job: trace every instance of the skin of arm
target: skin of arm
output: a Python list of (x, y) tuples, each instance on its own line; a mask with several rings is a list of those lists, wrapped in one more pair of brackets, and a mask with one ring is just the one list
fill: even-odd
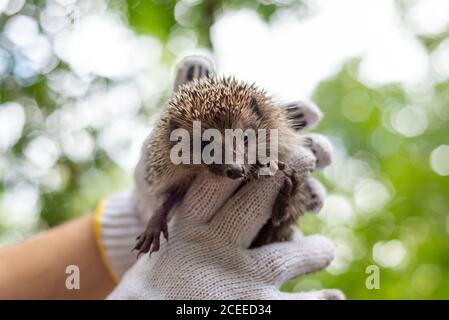
[[(0, 248), (0, 299), (102, 299), (114, 288), (114, 282), (108, 273), (98, 249), (93, 226), (94, 215), (90, 214), (44, 232), (34, 237), (10, 246)], [(66, 286), (66, 279), (71, 275), (65, 272), (68, 265), (75, 265), (79, 268), (80, 282), (80, 288), (69, 290)]]

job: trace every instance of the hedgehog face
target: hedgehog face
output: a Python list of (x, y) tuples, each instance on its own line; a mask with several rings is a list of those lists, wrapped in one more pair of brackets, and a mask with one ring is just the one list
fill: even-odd
[[(168, 110), (170, 131), (182, 128), (190, 134), (190, 150), (195, 158), (201, 158), (201, 162), (193, 165), (202, 166), (215, 174), (235, 179), (250, 179), (256, 176), (261, 164), (258, 158), (258, 152), (261, 147), (267, 149), (270, 143), (270, 134), (269, 129), (277, 129), (281, 114), (265, 93), (250, 85), (232, 80), (201, 79), (182, 86), (170, 101)], [(261, 133), (264, 129), (267, 133), (262, 141)], [(265, 154), (269, 154), (270, 150), (266, 150)]]

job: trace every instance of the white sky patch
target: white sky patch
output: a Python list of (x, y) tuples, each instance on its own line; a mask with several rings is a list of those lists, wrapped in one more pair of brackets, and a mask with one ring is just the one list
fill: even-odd
[(39, 33), (39, 27), (37, 22), (33, 17), (22, 15), (18, 15), (10, 18), (7, 22), (4, 29), (4, 33), (6, 37), (14, 46), (13, 52), (15, 63), (14, 74), (21, 79), (33, 78), (38, 70), (39, 72), (45, 73), (49, 71), (55, 66), (57, 62), (53, 53), (52, 45), (46, 35)]
[(405, 262), (407, 255), (407, 251), (405, 247), (401, 241), (397, 240), (393, 240), (389, 241), (380, 241), (375, 244), (373, 248), (373, 259), (379, 264), (384, 267), (389, 268), (394, 268), (399, 266)]
[[(5, 3), (5, 2), (9, 4), (5, 7), (4, 12), (7, 15), (12, 15), (16, 13), (21, 10), (25, 3), (25, 0), (9, 0), (9, 3), (8, 3), (8, 0), (0, 0), (0, 7), (2, 6), (1, 2)], [(1, 8), (0, 10), (1, 12)]]
[(159, 42), (153, 38), (137, 36), (118, 19), (110, 15), (92, 15), (80, 20), (72, 29), (68, 29), (60, 33), (55, 36), (55, 51), (60, 58), (68, 63), (75, 72), (79, 74), (84, 74), (93, 73), (100, 76), (115, 78), (121, 78), (133, 75), (136, 72), (141, 69), (152, 65), (158, 62), (161, 54), (161, 46)]
[(11, 42), (20, 47), (25, 47), (31, 45), (36, 39), (39, 33), (38, 25), (35, 19), (28, 16), (22, 15), (17, 15), (17, 16), (10, 18), (5, 26), (4, 31), (5, 35)]
[(24, 151), (24, 153), (29, 160), (31, 162), (39, 168), (39, 169), (46, 170), (50, 169), (56, 162), (60, 155), (60, 151), (58, 145), (51, 139), (47, 137), (43, 136), (38, 136), (29, 142), (27, 146)]
[(431, 152), (430, 159), (430, 163), (432, 170), (436, 172), (439, 175), (444, 176), (448, 176), (449, 174), (449, 145), (440, 145), (440, 146), (436, 148)]
[(43, 69), (50, 63), (53, 56), (53, 51), (52, 46), (48, 38), (42, 35), (38, 35), (32, 43), (28, 46), (23, 48), (22, 53), (30, 62), (33, 68), (38, 69)]
[(352, 193), (355, 187), (362, 179), (370, 177), (374, 175), (373, 171), (369, 163), (363, 160), (354, 158), (348, 156), (341, 143), (337, 140), (333, 140), (334, 150), (332, 163), (327, 167), (323, 171), (325, 178), (333, 183), (340, 189), (347, 192)]
[(414, 31), (418, 34), (428, 36), (434, 35), (443, 32), (448, 25), (449, 21), (449, 1), (445, 0), (420, 0), (415, 2), (407, 12), (405, 18), (406, 22), (410, 24)]
[(30, 224), (36, 221), (40, 208), (38, 191), (34, 186), (27, 184), (21, 183), (5, 191), (5, 193), (1, 195), (0, 202), (0, 219), (6, 224), (18, 224), (25, 225)]
[(22, 106), (19, 103), (11, 102), (0, 105), (0, 151), (4, 152), (11, 147), (20, 139), (25, 121), (25, 113)]
[(401, 82), (410, 85), (427, 81), (429, 66), (429, 60), (426, 49), (422, 46), (414, 36), (407, 32), (398, 30), (377, 43), (373, 43), (371, 48), (367, 52), (360, 65), (359, 75), (362, 81), (370, 85), (381, 85), (387, 83)]
[(395, 130), (402, 135), (406, 137), (415, 137), (420, 135), (424, 133), (428, 126), (428, 119), (426, 113), (421, 108), (413, 106), (409, 106), (401, 109), (397, 113), (393, 114), (392, 120), (392, 124)]
[(132, 172), (138, 160), (140, 154), (141, 146), (144, 140), (148, 135), (150, 131), (147, 121), (139, 118), (127, 118), (125, 117), (116, 121), (102, 130), (97, 139), (99, 147), (105, 150), (109, 157), (122, 169), (128, 173)]
[[(47, 117), (46, 122), (46, 127), (47, 131), (53, 135), (59, 135), (75, 131), (84, 129), (88, 124), (89, 118), (84, 118), (80, 109), (75, 106), (71, 104), (67, 104), (60, 109), (55, 111)], [(92, 109), (92, 113), (93, 111), (96, 109)]]
[(69, 18), (67, 15), (67, 7), (61, 5), (56, 2), (52, 1), (47, 1), (45, 9), (40, 12), (40, 23), (45, 32), (49, 34), (54, 34), (68, 27), (70, 23)]
[(268, 26), (254, 12), (244, 10), (226, 13), (216, 22), (211, 31), (212, 38), (216, 51), (220, 71), (226, 74), (232, 74), (244, 80), (255, 81), (270, 91), (286, 99), (309, 98), (314, 88), (319, 82), (335, 73), (342, 63), (353, 57), (363, 56), (360, 73), (361, 78), (369, 84), (381, 84), (391, 82), (418, 83), (426, 80), (428, 69), (428, 58), (422, 45), (400, 25), (400, 20), (392, 0), (345, 0), (336, 2), (326, 1), (310, 1), (318, 7), (316, 14), (302, 20), (286, 13), (282, 14)]
[(44, 192), (54, 192), (60, 189), (63, 184), (63, 178), (60, 171), (56, 168), (52, 168), (39, 177), (39, 182), (40, 186)]
[(120, 117), (136, 115), (141, 103), (141, 99), (139, 93), (139, 88), (133, 82), (123, 82), (123, 83), (112, 85), (108, 88), (99, 90), (74, 104), (70, 103), (65, 105), (60, 109), (53, 112), (47, 119), (46, 123), (47, 129), (54, 134), (64, 134), (82, 130), (88, 127), (99, 129), (115, 121)]
[(93, 153), (95, 147), (94, 140), (88, 132), (84, 130), (80, 130), (66, 133), (62, 135), (61, 140), (61, 145), (64, 152), (68, 157), (74, 161), (79, 162), (85, 161), (90, 159)]
[(363, 212), (369, 212), (376, 211), (381, 209), (387, 204), (391, 197), (387, 189), (381, 182), (374, 180), (370, 179), (366, 179), (361, 181), (356, 188), (354, 197), (357, 208)]
[(76, 105), (73, 111), (76, 112), (78, 117), (84, 119), (86, 125), (96, 128), (100, 128), (110, 123), (117, 118), (123, 116), (131, 116), (136, 114), (141, 103), (141, 100), (137, 86), (132, 83), (122, 83), (113, 86), (107, 90), (102, 92), (96, 93)]
[(319, 216), (323, 218), (327, 225), (335, 226), (345, 224), (350, 224), (353, 222), (354, 214), (352, 206), (348, 199), (342, 196), (338, 195), (329, 195), (326, 199), (322, 210), (320, 211)]
[(88, 89), (91, 83), (93, 77), (79, 77), (71, 71), (65, 70), (55, 70), (54, 72), (50, 73), (47, 77), (49, 85), (54, 91), (67, 97), (72, 97), (81, 98), (85, 96)]
[(5, 11), (5, 10), (8, 6), (8, 2), (10, 1), (6, 0), (0, 0), (0, 14)]
[(326, 270), (330, 273), (336, 275), (346, 272), (350, 265), (353, 259), (352, 250), (350, 245), (345, 240), (341, 239), (333, 239), (335, 246), (335, 257), (331, 263)]
[(436, 77), (438, 81), (443, 81), (449, 78), (449, 39), (446, 39), (432, 52), (431, 56), (432, 68), (434, 72)]

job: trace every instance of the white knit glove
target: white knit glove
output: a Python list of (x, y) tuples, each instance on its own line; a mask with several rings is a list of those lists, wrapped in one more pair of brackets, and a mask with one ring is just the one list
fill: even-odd
[[(136, 261), (135, 254), (129, 251), (134, 246), (136, 237), (142, 232), (149, 217), (143, 214), (149, 210), (139, 210), (138, 204), (143, 204), (149, 208), (153, 207), (151, 198), (136, 201), (140, 193), (136, 192), (131, 194), (120, 194), (111, 196), (101, 203), (97, 212), (95, 222), (95, 229), (99, 248), (106, 266), (113, 279), (117, 282), (123, 275)], [(298, 149), (298, 154), (295, 158), (296, 162), (293, 166), (311, 167), (305, 162), (316, 161), (311, 152), (315, 154), (318, 164), (324, 166), (329, 164), (331, 151), (321, 136), (311, 135), (313, 142), (309, 149), (302, 147)], [(315, 179), (308, 177), (305, 183), (299, 188), (298, 192), (303, 194), (304, 208), (308, 211), (317, 212), (321, 209), (326, 195), (324, 187)], [(198, 195), (198, 198), (190, 200), (195, 204), (194, 208), (199, 208), (206, 211), (212, 199)], [(229, 179), (216, 176), (212, 176), (210, 181), (220, 181), (223, 187), (230, 183)], [(137, 184), (139, 186), (139, 174), (143, 180), (143, 173), (139, 169), (140, 163), (136, 168)], [(270, 189), (271, 196), (275, 197), (278, 189)], [(185, 202), (185, 207), (189, 209), (189, 204)], [(202, 190), (207, 190), (207, 183)], [(222, 196), (229, 194), (223, 191)], [(257, 206), (250, 210), (258, 210)], [(260, 183), (256, 181), (249, 185)], [(224, 203), (225, 199), (222, 199), (220, 203)], [(247, 200), (253, 202), (253, 198)], [(262, 198), (266, 196), (260, 194)]]
[(333, 244), (323, 236), (300, 237), (297, 233), (291, 241), (272, 244), (254, 249), (247, 249), (261, 228), (271, 215), (273, 205), (283, 179), (283, 173), (279, 171), (275, 176), (252, 181), (236, 192), (240, 182), (209, 174), (199, 177), (192, 185), (169, 225), (170, 242), (161, 241), (160, 251), (152, 254), (151, 258), (146, 255), (141, 256), (136, 263), (125, 275), (115, 290), (109, 295), (108, 299), (343, 299), (343, 294), (337, 290), (327, 290), (293, 293), (283, 293), (278, 290), (281, 284), (291, 278), (325, 268), (333, 260)]
[[(117, 282), (130, 267), (136, 262), (135, 255), (129, 251), (134, 246), (136, 236), (142, 232), (149, 216), (141, 216), (146, 210), (139, 210), (137, 203), (152, 208), (152, 199), (137, 200), (138, 193), (128, 194), (109, 196), (98, 208), (95, 221), (95, 228), (98, 246), (106, 266), (113, 279)], [(318, 123), (321, 117), (321, 111), (311, 103), (294, 102), (286, 106), (294, 122), (302, 129), (313, 127)], [(212, 63), (201, 57), (190, 57), (181, 63), (175, 83), (175, 90), (186, 78), (190, 72), (194, 79), (213, 71)], [(312, 178), (308, 178), (306, 183), (302, 185), (299, 191), (304, 195), (304, 207), (309, 211), (317, 212), (322, 207), (325, 195), (325, 190), (320, 183)], [(311, 143), (310, 147), (317, 159), (317, 167), (322, 167), (329, 164), (331, 153), (321, 139), (313, 139), (319, 143)], [(208, 205), (214, 200), (198, 196), (198, 198), (190, 198), (195, 208), (208, 211)], [(210, 181), (204, 178), (202, 190), (208, 190), (208, 182), (222, 181), (224, 189), (229, 180), (215, 177), (210, 177)], [(277, 195), (278, 186), (271, 188), (268, 193), (273, 197)], [(224, 203), (228, 194), (223, 190), (222, 199), (216, 203)], [(139, 168), (138, 164), (136, 171), (137, 177), (136, 181), (139, 186)], [(320, 242), (323, 238), (319, 237), (316, 244), (316, 248), (320, 247)], [(244, 216), (244, 212), (239, 213), (235, 212), (236, 216)], [(184, 207), (189, 208), (189, 204), (184, 200)], [(248, 210), (254, 211), (258, 209), (257, 206)], [(261, 198), (268, 196), (261, 193)], [(255, 200), (252, 196), (248, 201)], [(290, 259), (287, 254), (284, 259)], [(296, 242), (293, 246), (299, 246)], [(237, 187), (234, 185), (230, 190)], [(310, 242), (315, 238), (311, 237)], [(313, 263), (313, 256), (310, 261)], [(305, 152), (302, 156), (309, 153)], [(195, 186), (192, 190), (199, 187)], [(282, 246), (287, 245), (285, 242)]]

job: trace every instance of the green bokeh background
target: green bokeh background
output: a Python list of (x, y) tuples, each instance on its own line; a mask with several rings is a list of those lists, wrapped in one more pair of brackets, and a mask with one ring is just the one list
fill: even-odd
[[(322, 288), (341, 288), (350, 299), (449, 299), (449, 181), (447, 176), (440, 176), (430, 167), (429, 156), (438, 145), (449, 144), (449, 117), (441, 119), (431, 112), (437, 106), (448, 114), (449, 96), (449, 82), (435, 84), (433, 98), (421, 107), (428, 111), (429, 126), (423, 134), (410, 138), (400, 135), (385, 124), (385, 115), (407, 107), (410, 102), (406, 90), (399, 83), (373, 88), (368, 87), (357, 79), (357, 71), (360, 61), (356, 57), (344, 64), (336, 75), (321, 82), (315, 89), (313, 98), (326, 115), (318, 129), (322, 133), (339, 138), (346, 148), (347, 154), (355, 159), (362, 159), (372, 167), (377, 179), (385, 184), (391, 195), (390, 201), (377, 212), (371, 212), (369, 220), (362, 214), (357, 214), (350, 226), (337, 226), (334, 230), (318, 217), (310, 215), (303, 218), (299, 224), (305, 234), (321, 233), (343, 237), (350, 245), (351, 257), (342, 271), (334, 272), (324, 271), (288, 282), (283, 288), (287, 291)], [(95, 148), (90, 160), (78, 162), (62, 155), (55, 164), (64, 181), (58, 190), (47, 191), (39, 187), (39, 217), (34, 223), (25, 225), (9, 223), (1, 217), (9, 214), (0, 206), (0, 243), (7, 244), (90, 211), (103, 196), (131, 186), (131, 178), (119, 168), (101, 148)], [(278, 9), (307, 12), (307, 5), (299, 1), (249, 1), (243, 0), (191, 1), (185, 14), (187, 23), (180, 24), (174, 16), (176, 1), (160, 0), (131, 0), (127, 2), (117, 0), (108, 2), (109, 10), (118, 13), (135, 33), (157, 37), (165, 45), (174, 29), (193, 30), (198, 38), (197, 46), (214, 51), (210, 38), (210, 28), (222, 12), (247, 8), (256, 11), (266, 22)], [(49, 86), (47, 74), (38, 74), (34, 81), (25, 84), (17, 80), (12, 72), (2, 75), (0, 87), (0, 104), (12, 101), (33, 102), (45, 117), (60, 107), (60, 101)], [(397, 267), (380, 266), (373, 257), (373, 249), (376, 243), (398, 239), (406, 249), (406, 259)], [(1, 156), (19, 162), (23, 157), (24, 149), (32, 138), (43, 129), (32, 121), (32, 114), (27, 112), (26, 124), (19, 140)], [(167, 85), (166, 91), (150, 102), (143, 102), (138, 114), (150, 118), (161, 108), (169, 89)], [(370, 290), (366, 288), (366, 268), (371, 265), (379, 265), (380, 277), (380, 289)], [(46, 1), (30, 1), (17, 13), (37, 17), (46, 5)], [(430, 38), (418, 37), (430, 54), (449, 34), (449, 30)], [(342, 190), (322, 173), (319, 177), (331, 194), (336, 194), (352, 199), (352, 194)], [(6, 171), (0, 174), (0, 198), (18, 180), (27, 180), (26, 176), (5, 179)], [(178, 57), (173, 52), (164, 49), (161, 62), (171, 69)], [(13, 16), (0, 15), (0, 33)], [(397, 11), (407, 11), (407, 2), (397, 1)], [(54, 69), (70, 70), (64, 62), (58, 62)], [(356, 118), (362, 116), (362, 121), (350, 121), (345, 112)], [(88, 128), (89, 133), (94, 137), (99, 133), (93, 128)], [(96, 77), (106, 85), (111, 79)], [(7, 166), (0, 166), (0, 170), (8, 170)]]

